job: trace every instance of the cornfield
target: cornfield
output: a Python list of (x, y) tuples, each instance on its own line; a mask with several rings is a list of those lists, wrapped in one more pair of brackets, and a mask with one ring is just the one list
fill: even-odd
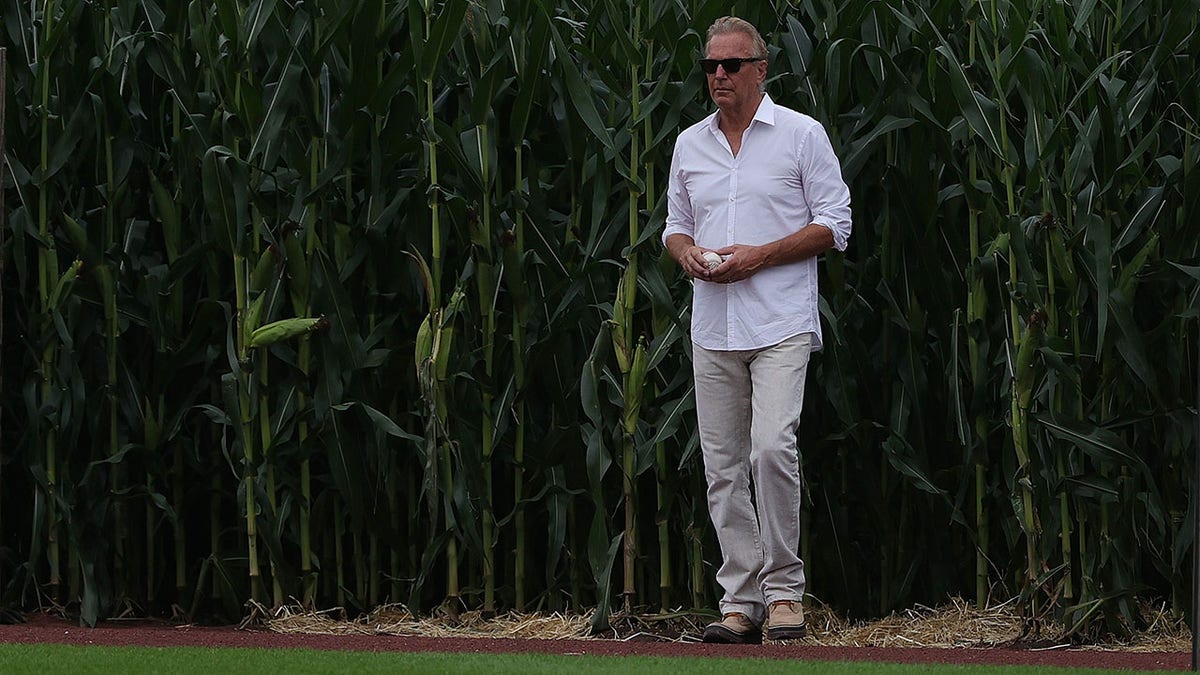
[(18, 0), (4, 4), (0, 30), (8, 55), (4, 192), (3, 431), (0, 442), (0, 599), (19, 606), (76, 606), (85, 622), (128, 613), (238, 618), (246, 602), (366, 611), (385, 603), (444, 612), (592, 611), (597, 629), (614, 613), (715, 607), (718, 552), (705, 507), (687, 339), (690, 286), (660, 247), (665, 181), (675, 134), (712, 110), (696, 60), (712, 20), (733, 13), (757, 24), (770, 46), (769, 93), (826, 125), (852, 190), (855, 229), (848, 252), (823, 257), (821, 307), (828, 347), (813, 360), (801, 437), (805, 484), (802, 549), (813, 594), (847, 615), (872, 616), (961, 594), (979, 603), (1018, 595), (1030, 621), (1053, 617), (1077, 632), (1136, 628), (1136, 601), (1155, 596), (1186, 612), (1191, 563), (1200, 238), (1194, 220), (1200, 209), (1200, 3), (1196, 0), (794, 0), (790, 2), (495, 0)]

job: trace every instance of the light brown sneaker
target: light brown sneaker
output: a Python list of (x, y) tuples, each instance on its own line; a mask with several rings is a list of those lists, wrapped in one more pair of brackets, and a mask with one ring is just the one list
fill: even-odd
[(741, 644), (758, 644), (762, 642), (762, 630), (742, 613), (726, 613), (722, 620), (708, 625), (704, 631), (702, 641), (706, 643)]
[(798, 639), (806, 637), (807, 633), (802, 604), (798, 601), (785, 601), (771, 602), (768, 612), (768, 627), (766, 633), (767, 639), (772, 641)]

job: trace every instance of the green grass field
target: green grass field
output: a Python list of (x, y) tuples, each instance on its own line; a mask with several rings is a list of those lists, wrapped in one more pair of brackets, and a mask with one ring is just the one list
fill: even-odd
[(1028, 673), (1076, 674), (1127, 673), (1134, 671), (1017, 666), (964, 666), (902, 665), (865, 662), (813, 662), (748, 659), (643, 657), (614, 657), (524, 654), (400, 653), (339, 652), (310, 650), (177, 647), (173, 648), (77, 646), (46, 644), (0, 644), (0, 675), (27, 673), (69, 673), (76, 675), (95, 673), (259, 673), (452, 673), (490, 675), (509, 673), (523, 675), (571, 673), (578, 675), (597, 673), (672, 673), (737, 675), (774, 673), (848, 675), (889, 673), (912, 674), (934, 671), (940, 674), (978, 675)]

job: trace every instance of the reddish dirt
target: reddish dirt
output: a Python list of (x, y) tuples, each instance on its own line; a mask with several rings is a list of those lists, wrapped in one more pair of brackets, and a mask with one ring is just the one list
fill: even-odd
[(0, 643), (56, 643), (82, 645), (192, 646), (260, 648), (297, 648), (385, 652), (527, 653), (560, 654), (725, 657), (750, 657), (815, 661), (873, 661), (898, 663), (1028, 665), (1147, 670), (1189, 670), (1192, 661), (1189, 653), (1145, 653), (1067, 649), (1041, 650), (1013, 649), (848, 648), (792, 644), (772, 644), (739, 646), (676, 642), (640, 642), (609, 640), (549, 640), (493, 638), (438, 638), (386, 636), (341, 636), (302, 634), (282, 634), (260, 629), (239, 630), (234, 627), (177, 626), (152, 621), (109, 621), (91, 629), (45, 615), (32, 615), (25, 624), (0, 625)]

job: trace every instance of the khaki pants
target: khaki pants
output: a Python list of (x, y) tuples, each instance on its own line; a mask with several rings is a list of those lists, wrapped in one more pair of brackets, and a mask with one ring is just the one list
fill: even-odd
[(770, 347), (744, 351), (710, 351), (694, 345), (694, 368), (697, 417), (708, 488), (708, 507), (724, 559), (716, 577), (725, 592), (720, 604), (721, 613), (741, 612), (757, 624), (764, 622), (766, 605), (779, 600), (802, 600), (805, 590), (804, 565), (798, 554), (800, 528), (801, 484), (796, 432), (803, 404), (804, 387), (813, 336), (805, 332)]

